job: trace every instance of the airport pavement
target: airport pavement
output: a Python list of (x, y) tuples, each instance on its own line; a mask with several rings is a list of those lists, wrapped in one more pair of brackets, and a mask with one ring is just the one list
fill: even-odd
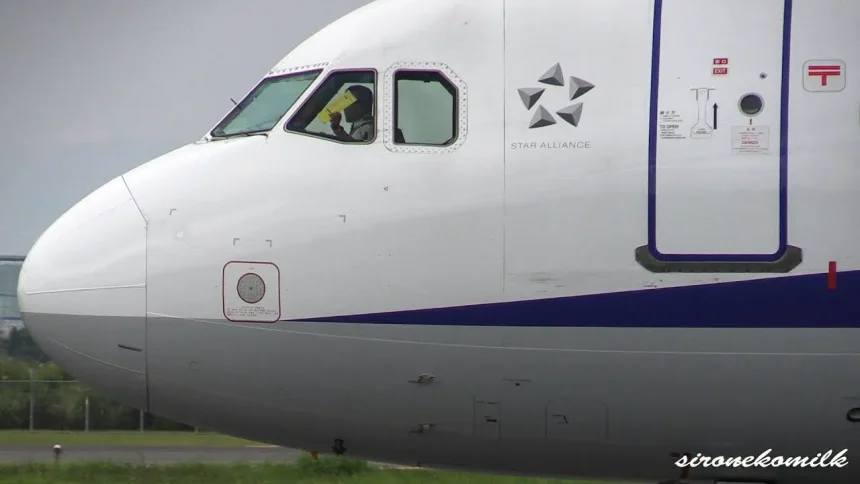
[[(80, 445), (62, 447), (61, 462), (113, 462), (135, 464), (168, 464), (191, 463), (223, 464), (230, 463), (267, 463), (295, 464), (304, 451), (266, 445), (238, 447), (175, 446), (169, 447), (147, 446), (103, 446)], [(38, 445), (0, 445), (0, 464), (16, 464), (32, 462), (53, 462), (54, 458), (52, 446)], [(369, 465), (384, 468), (417, 470), (421, 468), (373, 462)]]
[[(227, 463), (238, 462), (255, 463), (264, 462), (293, 464), (302, 455), (302, 451), (276, 447), (261, 446), (257, 447), (195, 447), (185, 446), (167, 447), (145, 446), (97, 446), (77, 445), (79, 446), (63, 446), (61, 457), (63, 462), (106, 461), (139, 464), (202, 463)], [(50, 462), (54, 460), (52, 446), (38, 445), (0, 445), (0, 463)]]

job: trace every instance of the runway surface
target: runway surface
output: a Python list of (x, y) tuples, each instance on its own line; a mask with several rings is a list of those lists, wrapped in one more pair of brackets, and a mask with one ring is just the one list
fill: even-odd
[[(105, 461), (137, 464), (200, 463), (222, 463), (243, 462), (247, 463), (264, 462), (293, 464), (304, 452), (278, 447), (202, 447), (184, 446), (168, 447), (146, 446), (95, 446), (80, 445), (76, 446), (64, 446), (61, 456), (63, 462)], [(0, 445), (0, 463), (52, 462), (54, 458), (51, 446), (39, 445)]]

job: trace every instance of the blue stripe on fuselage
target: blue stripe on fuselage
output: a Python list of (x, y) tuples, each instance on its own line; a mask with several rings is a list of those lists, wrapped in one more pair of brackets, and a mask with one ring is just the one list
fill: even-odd
[(531, 300), (365, 314), (345, 315), (299, 319), (295, 321), (346, 323), (427, 325), (468, 326), (583, 327), (605, 327), (776, 328), (839, 328), (860, 326), (860, 271), (839, 272), (837, 290), (828, 290), (828, 274), (777, 277), (756, 280)]

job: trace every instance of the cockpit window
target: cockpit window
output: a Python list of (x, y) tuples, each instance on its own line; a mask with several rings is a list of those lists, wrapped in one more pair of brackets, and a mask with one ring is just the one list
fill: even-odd
[(347, 143), (371, 143), (376, 135), (375, 105), (376, 89), (376, 72), (372, 70), (334, 71), (328, 77), (288, 122), (285, 127), (287, 130)]
[(249, 134), (267, 132), (273, 128), (319, 75), (321, 71), (317, 70), (302, 73), (266, 78), (233, 109), (210, 134), (214, 138), (221, 138)]
[(394, 73), (394, 105), (393, 114), (395, 131), (394, 144), (437, 146), (448, 146), (456, 142), (458, 127), (458, 89), (441, 71), (411, 70), (399, 70)]

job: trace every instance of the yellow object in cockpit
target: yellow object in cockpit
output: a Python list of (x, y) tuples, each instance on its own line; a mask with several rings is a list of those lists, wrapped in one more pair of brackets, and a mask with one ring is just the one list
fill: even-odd
[(354, 103), (358, 99), (350, 91), (346, 91), (343, 95), (336, 98), (331, 102), (318, 114), (317, 118), (324, 123), (329, 123), (331, 119), (331, 115), (335, 112), (342, 112), (345, 108)]

